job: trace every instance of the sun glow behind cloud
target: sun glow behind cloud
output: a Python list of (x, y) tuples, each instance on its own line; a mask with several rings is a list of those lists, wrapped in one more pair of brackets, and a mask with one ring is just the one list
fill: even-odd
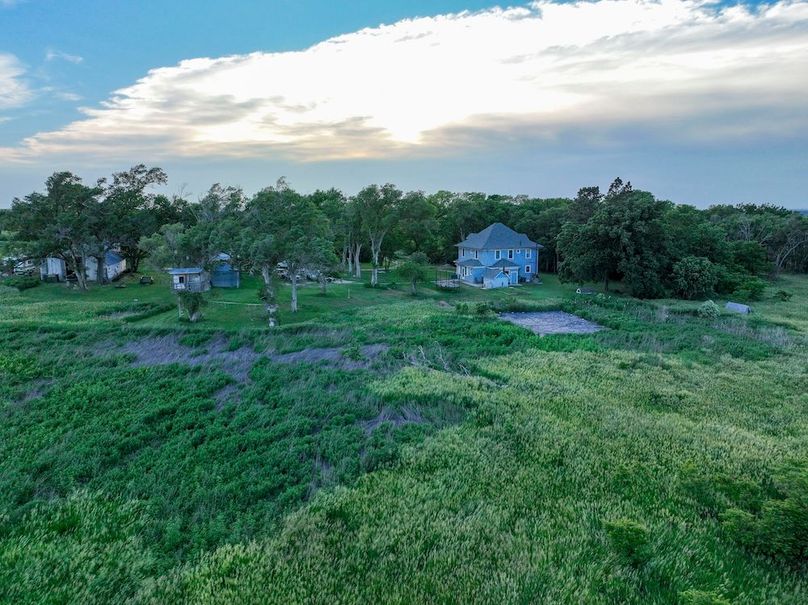
[(56, 131), (36, 134), (13, 148), (0, 149), (0, 158), (24, 160), (57, 154), (133, 157), (148, 153), (149, 157), (282, 157), (295, 160), (366, 158), (452, 153), (469, 146), (490, 145), (497, 140), (558, 140), (573, 132), (598, 144), (621, 144), (612, 133), (630, 128), (648, 135), (699, 143), (808, 134), (808, 2), (782, 2), (754, 9), (680, 0), (602, 0), (561, 4), (541, 1), (522, 7), (412, 19), (335, 37), (300, 52), (268, 53), (193, 59), (152, 71), (130, 87), (118, 91), (99, 107), (82, 109), (86, 117)]

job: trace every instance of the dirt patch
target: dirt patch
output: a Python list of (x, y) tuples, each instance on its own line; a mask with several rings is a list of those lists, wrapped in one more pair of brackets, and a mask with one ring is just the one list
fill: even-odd
[(375, 359), (390, 348), (385, 344), (374, 344), (360, 347), (357, 356), (351, 356), (346, 350), (338, 348), (313, 348), (291, 353), (266, 355), (271, 361), (278, 363), (317, 363), (324, 362), (335, 367), (352, 370), (368, 368)]
[(299, 363), (324, 363), (337, 368), (351, 370), (369, 368), (373, 361), (388, 350), (389, 346), (385, 344), (375, 344), (362, 346), (353, 352), (340, 348), (311, 348), (291, 353), (258, 353), (246, 345), (232, 351), (226, 338), (218, 337), (209, 342), (202, 348), (197, 349), (183, 345), (175, 334), (131, 341), (120, 347), (115, 352), (134, 355), (133, 365), (137, 367), (178, 363), (193, 366), (217, 366), (240, 383), (248, 382), (249, 372), (252, 367), (260, 358), (265, 357), (276, 363), (288, 364)]
[(385, 423), (390, 423), (393, 427), (397, 427), (408, 424), (424, 424), (426, 421), (418, 410), (413, 407), (403, 406), (397, 410), (385, 407), (381, 411), (375, 418), (358, 423), (364, 431), (368, 435)]
[(550, 312), (515, 312), (503, 313), (499, 315), (501, 319), (526, 328), (539, 335), (556, 334), (588, 334), (597, 332), (605, 328), (599, 325), (572, 314), (560, 311)]
[(218, 338), (211, 341), (202, 349), (195, 349), (181, 344), (175, 334), (127, 342), (119, 352), (135, 355), (134, 366), (144, 366), (163, 365), (177, 363), (193, 366), (203, 366), (216, 365), (239, 382), (246, 382), (251, 368), (260, 355), (247, 346), (234, 350), (229, 350), (227, 341), (223, 338)]

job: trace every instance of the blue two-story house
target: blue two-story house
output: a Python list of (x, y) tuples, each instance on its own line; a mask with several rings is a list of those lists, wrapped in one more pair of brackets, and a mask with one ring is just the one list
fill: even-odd
[(480, 284), (486, 288), (505, 287), (523, 282), (531, 282), (537, 274), (539, 251), (543, 246), (530, 240), (525, 234), (520, 234), (501, 223), (494, 223), (478, 233), (471, 234), (463, 241), (455, 245), (458, 249), (458, 257), (456, 262), (458, 278), (470, 284)]

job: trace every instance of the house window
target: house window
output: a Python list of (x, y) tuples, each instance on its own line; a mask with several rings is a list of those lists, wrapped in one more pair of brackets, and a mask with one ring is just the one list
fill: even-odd
[(511, 260), (514, 258), (514, 251), (513, 249), (509, 249), (508, 252), (508, 259)]
[(501, 258), (501, 250), (495, 250), (495, 259), (498, 260)]
[(530, 274), (532, 270), (530, 265), (526, 265), (525, 268), (525, 272), (526, 274)]
[(531, 252), (532, 252), (530, 248), (527, 248), (525, 251), (525, 257), (526, 259), (530, 259), (531, 257)]
[(183, 284), (185, 283), (185, 277), (184, 275), (180, 275), (179, 277), (178, 275), (178, 283)]
[(478, 250), (474, 250), (474, 258), (477, 259), (478, 259)]

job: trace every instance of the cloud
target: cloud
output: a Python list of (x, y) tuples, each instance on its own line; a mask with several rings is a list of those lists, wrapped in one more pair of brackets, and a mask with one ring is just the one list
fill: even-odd
[(79, 64), (84, 61), (83, 57), (51, 49), (47, 49), (45, 56), (45, 60), (49, 62), (56, 60), (61, 60), (69, 62), (75, 64)]
[(25, 71), (23, 67), (16, 57), (12, 55), (0, 53), (0, 110), (12, 108), (22, 105), (32, 98), (33, 94), (23, 78)]
[(302, 51), (190, 59), (173, 66), (155, 69), (99, 106), (82, 108), (84, 117), (58, 130), (36, 134), (13, 148), (0, 149), (0, 158), (31, 159), (56, 154), (113, 157), (279, 157), (300, 161), (357, 158), (422, 157), (432, 154), (455, 154), (474, 146), (507, 145), (522, 141), (562, 144), (569, 137), (593, 146), (630, 145), (649, 137), (700, 145), (808, 135), (808, 0), (787, 0), (757, 7), (725, 6), (698, 0), (600, 0), (569, 3), (542, 1), (519, 7), (409, 19), (332, 38)]

